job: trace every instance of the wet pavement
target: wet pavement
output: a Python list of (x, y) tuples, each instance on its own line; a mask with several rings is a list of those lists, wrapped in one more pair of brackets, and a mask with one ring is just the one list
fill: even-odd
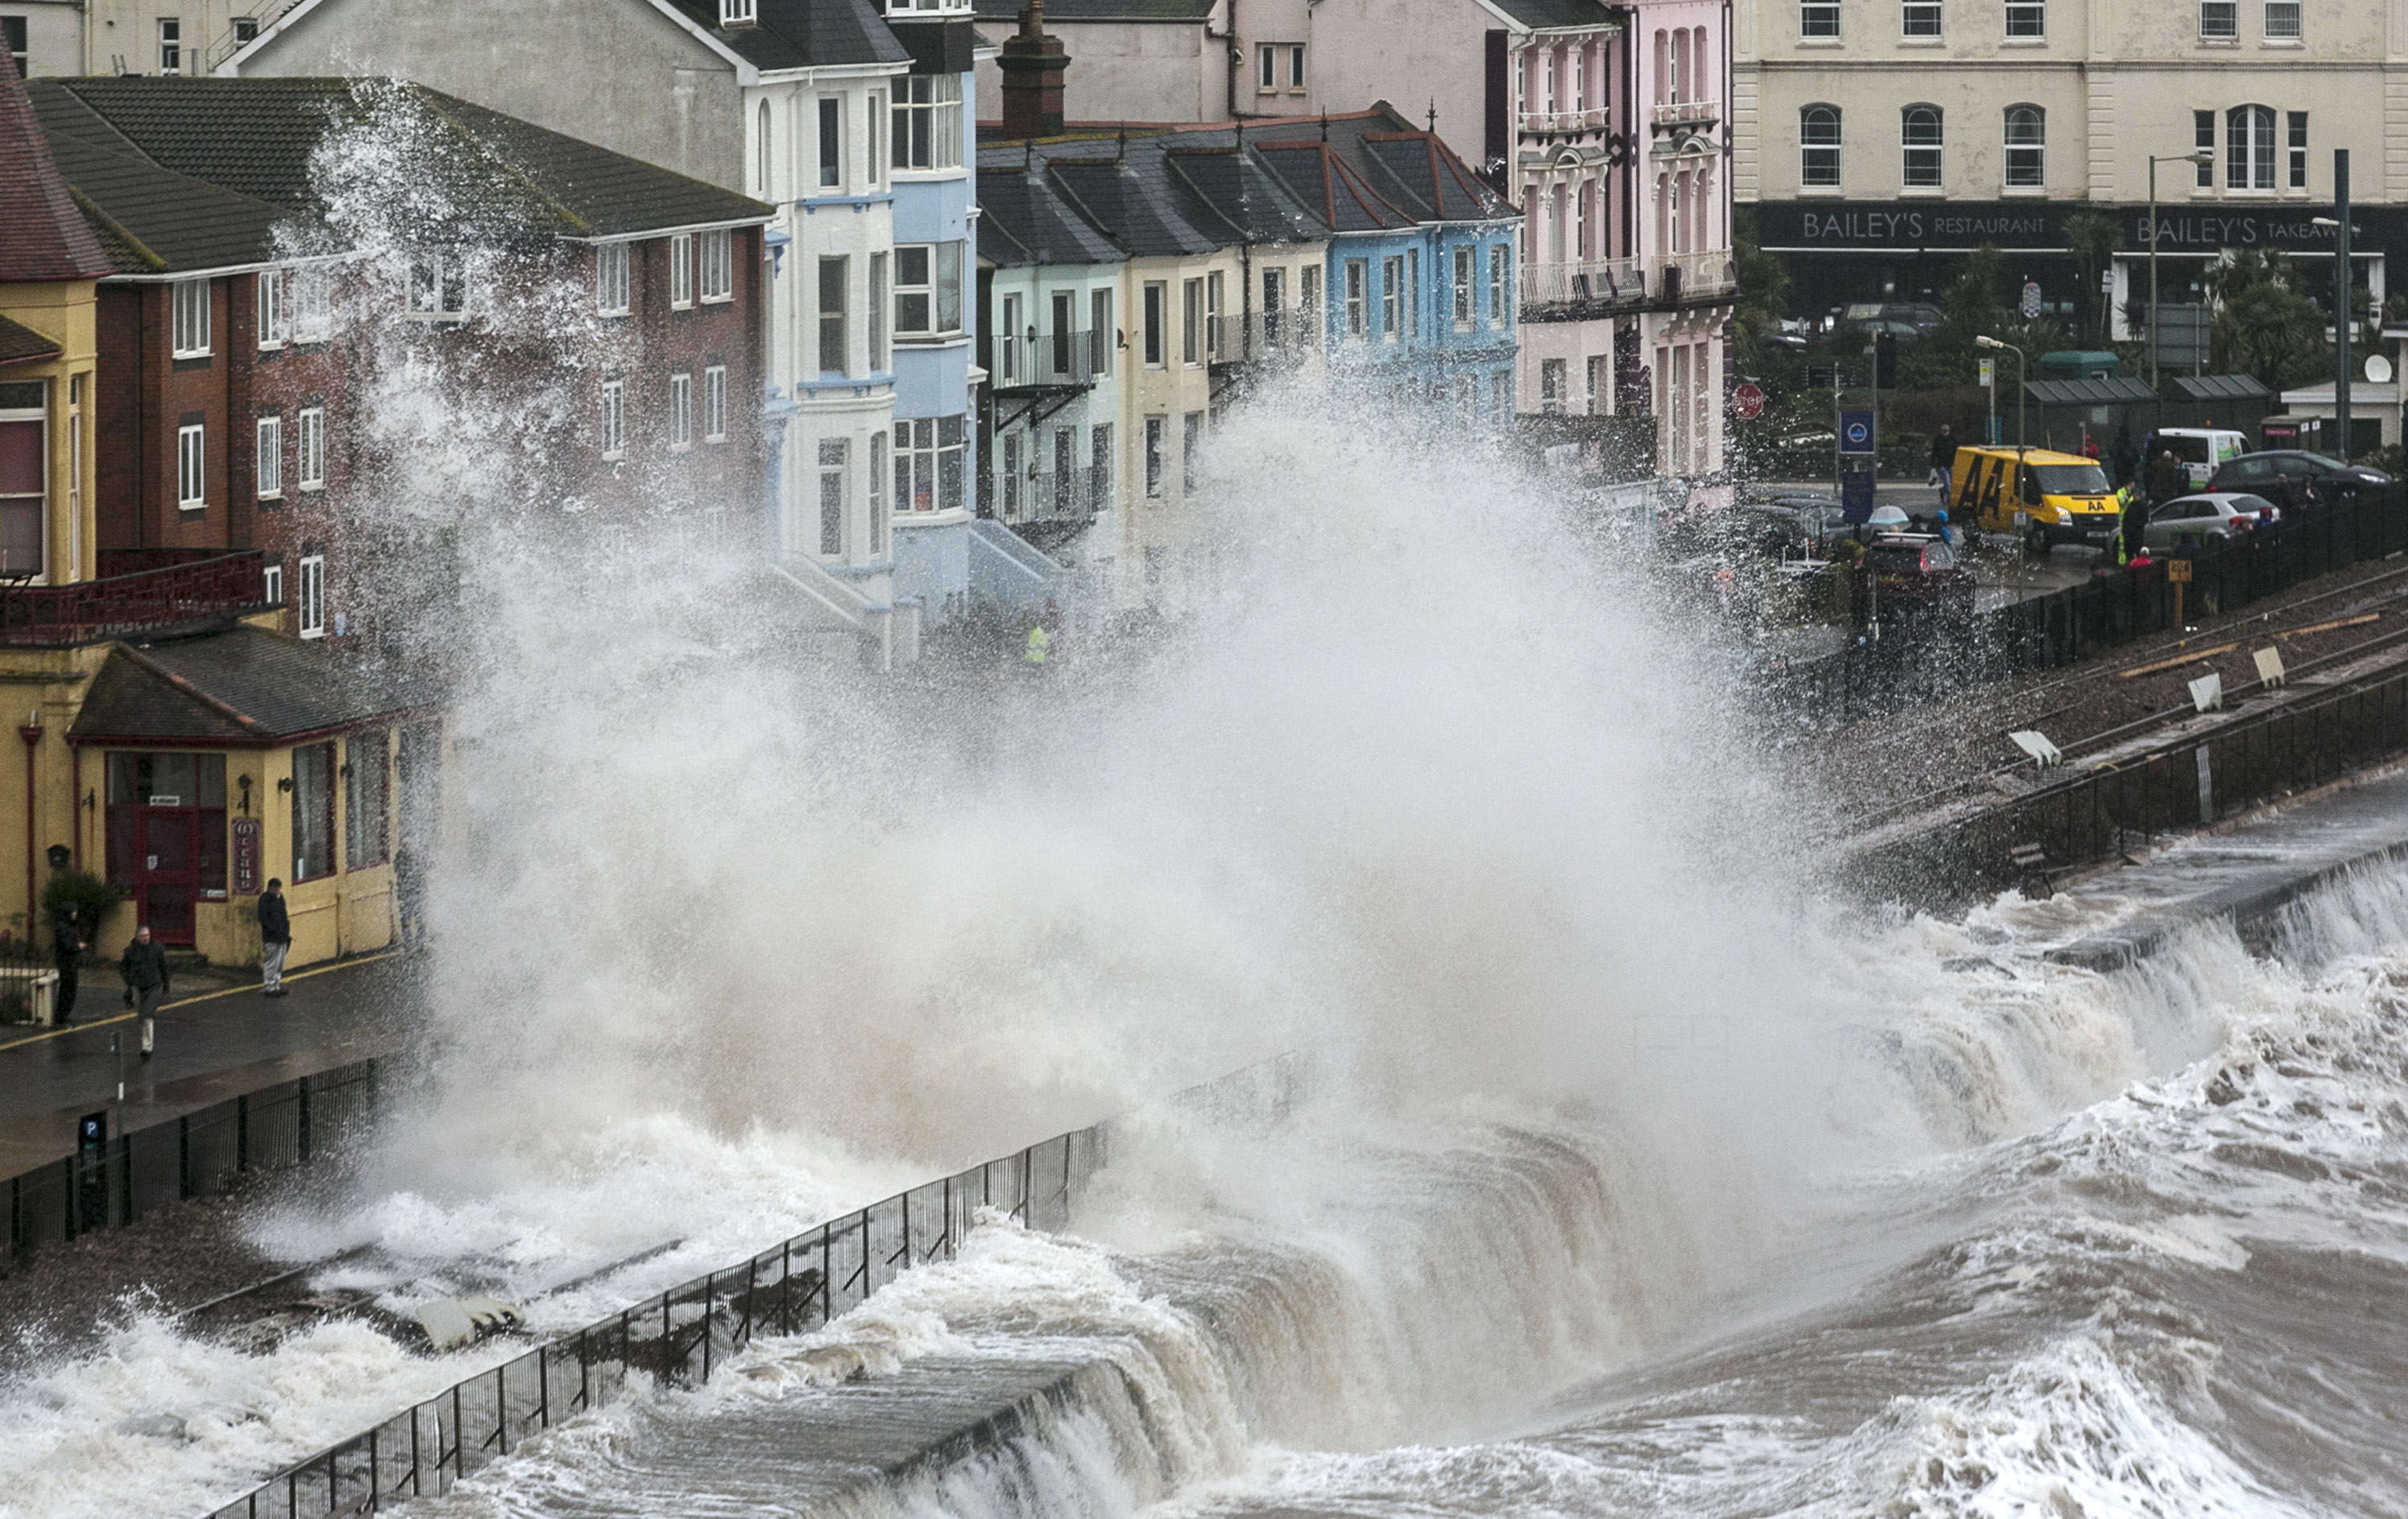
[(160, 1010), (153, 1058), (140, 1060), (135, 1019), (123, 1007), (120, 983), (112, 972), (94, 969), (84, 974), (75, 1025), (65, 1029), (9, 1031), (0, 1039), (0, 1175), (15, 1174), (73, 1152), (77, 1117), (100, 1108), (118, 1106), (111, 1127), (121, 1133), (173, 1118), (235, 1096), (397, 1049), (406, 1028), (412, 958), (386, 953), (307, 969), (286, 977), (288, 996), (269, 1000), (251, 979), (229, 985), (226, 976), (203, 972)]

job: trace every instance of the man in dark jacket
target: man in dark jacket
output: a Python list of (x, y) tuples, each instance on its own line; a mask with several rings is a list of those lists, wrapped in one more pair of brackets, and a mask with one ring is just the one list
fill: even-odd
[(60, 1026), (69, 1025), (78, 997), (80, 960), (85, 945), (76, 910), (71, 905), (62, 904), (52, 914), (53, 957), (58, 979), (54, 996), (54, 1023)]
[(1927, 482), (1945, 493), (1949, 490), (1956, 447), (1950, 425), (1942, 423), (1931, 441), (1929, 451), (1930, 472)]
[(264, 996), (276, 998), (287, 995), (281, 985), (281, 973), (291, 939), (289, 914), (281, 891), (280, 879), (271, 878), (258, 902), (257, 914), (263, 945), (262, 959)]
[(154, 1049), (154, 1019), (157, 1009), (169, 990), (169, 970), (164, 949), (153, 941), (148, 925), (139, 927), (122, 956), (120, 969), (125, 984), (127, 1000), (135, 1008), (139, 1018), (141, 1057), (150, 1059)]
[(2162, 451), (2151, 465), (2148, 473), (2148, 493), (2152, 506), (2161, 505), (2183, 494), (2187, 482), (2180, 463), (2171, 450)]

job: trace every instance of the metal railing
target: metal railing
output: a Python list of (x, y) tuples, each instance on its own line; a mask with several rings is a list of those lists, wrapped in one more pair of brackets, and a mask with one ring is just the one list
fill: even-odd
[(1317, 315), (1301, 308), (1226, 314), (1207, 319), (1207, 362), (1217, 364), (1245, 362), (1297, 365), (1319, 349), (1320, 336)]
[[(185, 562), (174, 560), (99, 579), (55, 586), (12, 584), (0, 589), (0, 642), (20, 645), (64, 645), (210, 615), (252, 609), (267, 606), (263, 552), (236, 550)], [(143, 563), (136, 556), (178, 553), (179, 551), (104, 551), (104, 564)]]
[(1713, 122), (1720, 118), (1720, 102), (1713, 100), (1658, 103), (1651, 109), (1651, 122), (1656, 124), (1685, 124)]
[(1551, 111), (1524, 110), (1517, 114), (1517, 129), (1523, 132), (1542, 133), (1562, 133), (1603, 128), (1609, 124), (1609, 110), (1600, 107), (1596, 108)]
[(1111, 469), (1092, 465), (1074, 467), (1070, 472), (1043, 471), (1024, 475), (1019, 480), (1000, 480), (996, 494), (997, 518), (1010, 524), (1084, 523), (1111, 506), (1112, 484)]
[(1735, 263), (1727, 248), (1698, 252), (1658, 255), (1653, 262), (1658, 271), (1659, 298), (1671, 302), (1731, 293), (1736, 287)]
[(1039, 386), (1086, 386), (1110, 370), (1110, 346), (1114, 335), (1108, 331), (1074, 331), (998, 336), (995, 343), (997, 358), (995, 385), (998, 390)]
[(1638, 305), (1647, 297), (1647, 283), (1641, 261), (1635, 259), (1524, 264), (1519, 270), (1521, 306), (1525, 308), (1567, 305)]
[(998, 1208), (1036, 1228), (1065, 1228), (1075, 1196), (1102, 1163), (1106, 1130), (1098, 1124), (924, 1185), (799, 1234), (724, 1270), (708, 1273), (575, 1331), (557, 1336), (288, 1469), (247, 1495), (215, 1510), (211, 1519), (298, 1519), (318, 1514), (358, 1514), (412, 1498), (438, 1496), (546, 1427), (617, 1399), (634, 1371), (674, 1384), (705, 1382), (760, 1334), (799, 1334), (838, 1317), (912, 1266), (952, 1258), (979, 1209)]
[(119, 1135), (8, 1179), (7, 1257), (20, 1260), (43, 1245), (67, 1240), (96, 1230), (129, 1225), (163, 1204), (223, 1192), (241, 1176), (302, 1167), (357, 1138), (374, 1113), (377, 1095), (377, 1062), (368, 1060), (286, 1082), (211, 1105), (181, 1117)]

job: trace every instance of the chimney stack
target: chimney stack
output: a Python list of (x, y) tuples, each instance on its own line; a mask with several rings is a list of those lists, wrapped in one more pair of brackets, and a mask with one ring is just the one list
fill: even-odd
[(1028, 0), (1019, 16), (1019, 31), (1003, 42), (998, 61), (1003, 102), (1003, 129), (1006, 139), (1025, 139), (1060, 135), (1064, 125), (1064, 79), (1069, 58), (1059, 39), (1043, 32), (1041, 0)]

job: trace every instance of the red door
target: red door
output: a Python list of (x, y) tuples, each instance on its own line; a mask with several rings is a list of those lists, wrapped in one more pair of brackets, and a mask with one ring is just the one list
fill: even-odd
[(195, 942), (195, 910), (198, 894), (198, 813), (190, 808), (139, 808), (142, 854), (133, 862), (139, 923), (150, 927), (155, 941), (187, 948)]

